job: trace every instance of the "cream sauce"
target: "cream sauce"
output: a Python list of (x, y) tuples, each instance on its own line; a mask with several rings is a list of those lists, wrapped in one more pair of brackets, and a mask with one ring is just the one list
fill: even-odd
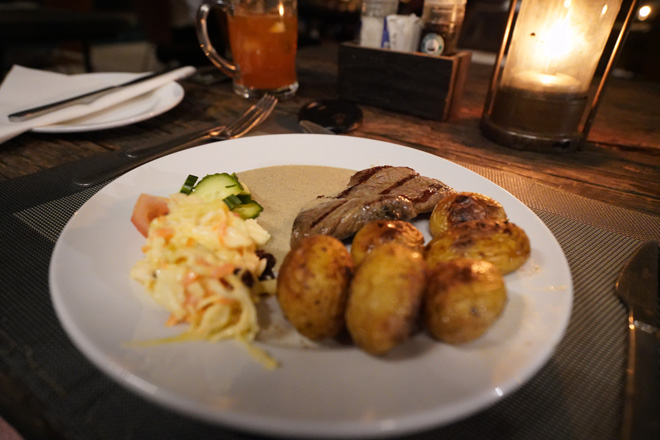
[(282, 165), (255, 169), (243, 172), (237, 173), (238, 179), (248, 187), (254, 199), (262, 205), (264, 209), (257, 219), (260, 225), (268, 231), (272, 237), (263, 249), (275, 256), (278, 268), (290, 248), (290, 240), (293, 223), (297, 215), (305, 205), (311, 202), (320, 195), (329, 195), (337, 193), (345, 189), (350, 178), (356, 171), (346, 169), (322, 166), (300, 165)]

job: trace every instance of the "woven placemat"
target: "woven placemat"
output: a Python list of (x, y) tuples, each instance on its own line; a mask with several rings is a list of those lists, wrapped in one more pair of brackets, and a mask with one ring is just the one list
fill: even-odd
[[(420, 440), (465, 438), (476, 439), (617, 439), (621, 417), (627, 339), (626, 310), (614, 295), (614, 284), (621, 266), (643, 240), (660, 239), (660, 220), (655, 217), (621, 209), (559, 191), (529, 180), (484, 168), (467, 166), (511, 192), (531, 208), (552, 231), (566, 254), (573, 276), (575, 295), (573, 313), (565, 337), (548, 363), (524, 386), (485, 411), (457, 423), (406, 437)], [(94, 158), (10, 181), (0, 182), (0, 206), (4, 207), (0, 221), (0, 277), (2, 284), (0, 319), (0, 357), (14, 376), (26, 385), (43, 407), (45, 416), (70, 439), (141, 439), (146, 438), (245, 439), (257, 437), (200, 422), (156, 406), (116, 385), (86, 360), (71, 343), (56, 318), (50, 300), (48, 285), (48, 267), (53, 246), (66, 222), (102, 185), (81, 191), (70, 184), (71, 177), (100, 158)]]

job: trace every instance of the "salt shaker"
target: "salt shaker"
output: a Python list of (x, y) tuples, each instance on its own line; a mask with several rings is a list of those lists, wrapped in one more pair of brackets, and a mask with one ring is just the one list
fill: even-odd
[(362, 4), (360, 38), (360, 45), (365, 47), (380, 48), (382, 42), (385, 19), (386, 16), (396, 14), (398, 6), (398, 0), (363, 0)]
[(466, 0), (425, 0), (422, 15), (422, 31), (420, 41), (420, 52), (431, 55), (439, 56), (450, 55), (454, 54), (464, 17)]

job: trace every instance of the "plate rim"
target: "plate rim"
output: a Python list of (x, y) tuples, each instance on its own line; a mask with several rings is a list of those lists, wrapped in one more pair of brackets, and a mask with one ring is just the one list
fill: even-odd
[[(503, 394), (495, 395), (493, 389), (481, 392), (488, 398), (480, 397), (481, 402), (467, 411), (461, 411), (450, 420), (434, 421), (438, 408), (430, 408), (399, 420), (394, 425), (386, 423), (368, 425), (356, 424), (352, 421), (338, 423), (334, 422), (322, 429), (316, 422), (305, 423), (300, 421), (292, 422), (285, 419), (250, 414), (235, 420), (229, 420), (225, 417), (218, 418), (216, 412), (207, 413), (187, 404), (188, 396), (181, 397), (174, 392), (160, 390), (160, 395), (155, 394), (150, 384), (141, 382), (141, 378), (132, 373), (102, 361), (104, 354), (88, 340), (79, 340), (77, 331), (62, 301), (61, 296), (54, 291), (55, 273), (54, 269), (58, 263), (55, 257), (63, 235), (69, 224), (65, 226), (55, 245), (49, 269), (49, 279), (51, 295), (56, 313), (68, 336), (81, 351), (100, 369), (111, 376), (116, 383), (158, 404), (208, 422), (236, 428), (252, 433), (282, 436), (327, 438), (359, 436), (364, 437), (386, 437), (409, 433), (438, 426), (443, 426), (468, 417), (489, 407), (505, 396), (509, 396), (523, 385), (547, 363), (565, 334), (571, 316), (574, 296), (572, 276), (565, 254), (554, 235), (540, 218), (533, 211), (505, 189), (484, 177), (460, 165), (436, 155), (395, 143), (363, 138), (346, 138), (354, 141), (383, 144), (397, 148), (408, 148), (412, 151), (433, 157), (489, 183), (520, 203), (548, 232), (563, 256), (562, 269), (568, 271), (567, 288), (570, 298), (564, 319), (544, 354), (535, 358), (533, 364), (527, 368), (522, 376), (510, 378), (508, 383), (502, 387), (507, 389)], [(234, 142), (238, 148), (242, 142), (254, 142), (255, 138), (261, 138), (260, 142), (268, 144), (271, 139), (290, 136), (305, 136), (310, 139), (322, 137), (327, 140), (328, 135), (290, 134), (276, 134), (225, 141), (222, 148), (228, 148), (227, 142)], [(128, 173), (133, 177), (142, 172), (143, 167), (156, 166), (158, 161), (168, 160), (165, 157), (136, 169)], [(217, 142), (196, 148), (212, 149)], [(188, 154), (190, 150), (174, 154), (182, 157)], [(82, 207), (104, 190), (104, 188), (86, 202)], [(177, 398), (166, 398), (168, 393)], [(273, 141), (267, 148), (273, 148)]]

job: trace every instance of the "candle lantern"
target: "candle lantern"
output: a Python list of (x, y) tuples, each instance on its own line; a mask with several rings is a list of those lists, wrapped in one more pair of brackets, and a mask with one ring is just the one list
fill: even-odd
[[(629, 11), (615, 44), (600, 83), (590, 99), (590, 86), (621, 6), (623, 0), (523, 0), (518, 8), (519, 0), (511, 0), (508, 22), (491, 81), (481, 122), (482, 133), (495, 142), (515, 148), (542, 151), (571, 151), (586, 139), (609, 73), (616, 60), (629, 26), (630, 16), (637, 0), (632, 0)], [(511, 33), (516, 9), (518, 13), (515, 26)], [(502, 65), (507, 46), (506, 62)]]

